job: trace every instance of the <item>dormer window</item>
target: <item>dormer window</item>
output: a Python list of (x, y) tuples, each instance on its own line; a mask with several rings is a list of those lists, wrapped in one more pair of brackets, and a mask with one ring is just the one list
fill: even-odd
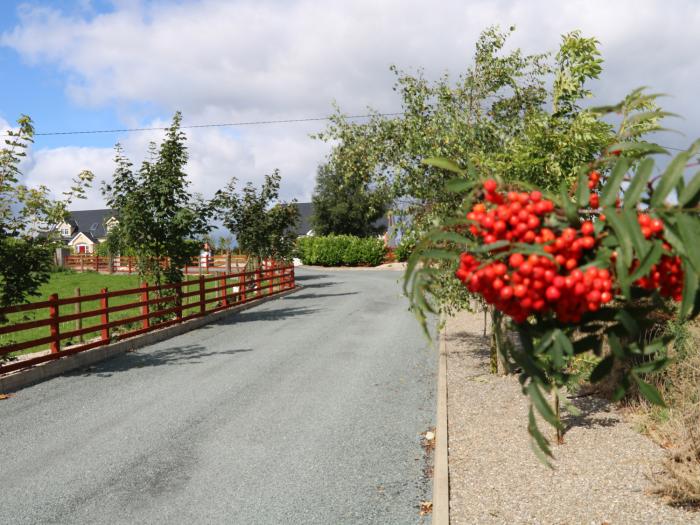
[(61, 231), (61, 235), (64, 236), (69, 236), (70, 234), (70, 229), (68, 228), (62, 228)]

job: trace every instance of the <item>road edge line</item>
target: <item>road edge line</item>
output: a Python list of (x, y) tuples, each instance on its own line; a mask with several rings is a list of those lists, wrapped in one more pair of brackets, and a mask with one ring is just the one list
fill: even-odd
[(137, 349), (169, 339), (201, 327), (230, 315), (273, 300), (279, 299), (304, 288), (296, 284), (295, 288), (252, 300), (240, 305), (236, 305), (224, 310), (186, 321), (182, 323), (143, 334), (67, 356), (28, 368), (0, 377), (0, 393), (10, 393), (55, 377), (74, 370), (99, 363)]
[(448, 453), (448, 422), (447, 399), (447, 376), (446, 333), (446, 318), (439, 334), (439, 357), (437, 391), (436, 440), (433, 476), (433, 506), (432, 521), (433, 525), (449, 525), (449, 476)]

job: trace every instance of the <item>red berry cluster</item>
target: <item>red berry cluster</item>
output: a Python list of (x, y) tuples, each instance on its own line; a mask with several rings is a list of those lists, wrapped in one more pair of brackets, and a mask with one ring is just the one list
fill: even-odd
[(503, 240), (543, 245), (543, 250), (552, 257), (512, 253), (506, 263), (498, 261), (483, 265), (472, 255), (463, 253), (456, 275), (472, 292), (481, 294), (489, 302), (518, 322), (522, 322), (531, 314), (553, 311), (562, 322), (578, 322), (585, 312), (595, 310), (612, 299), (612, 281), (609, 271), (590, 267), (584, 272), (579, 269), (584, 252), (595, 248), (594, 225), (589, 221), (583, 222), (578, 229), (565, 228), (559, 234), (541, 224), (554, 210), (553, 202), (542, 198), (541, 192), (534, 191), (529, 193), (510, 192), (505, 196), (497, 191), (497, 183), (491, 179), (484, 183), (485, 200), (497, 205), (489, 210), (483, 203), (476, 204), (466, 217), (472, 222), (471, 232), (488, 244)]
[[(670, 254), (664, 254), (658, 263), (652, 266), (649, 274), (635, 282), (637, 286), (649, 290), (658, 289), (661, 295), (666, 297), (670, 297), (677, 301), (681, 301), (684, 279), (681, 259), (677, 256), (670, 255), (671, 247), (669, 244), (664, 242), (664, 250)], [(663, 239), (663, 233), (664, 227), (662, 221), (645, 214), (639, 214), (638, 219), (643, 235), (648, 239), (653, 237)]]
[(640, 213), (638, 216), (638, 222), (640, 226), (642, 233), (645, 238), (649, 239), (653, 237), (662, 238), (662, 233), (664, 229), (663, 222), (660, 220), (655, 218), (653, 219), (647, 214)]
[(591, 208), (597, 209), (599, 206), (599, 195), (594, 191), (600, 183), (601, 177), (600, 173), (596, 171), (591, 171), (589, 174), (589, 178), (588, 187), (591, 191), (589, 198), (589, 204)]

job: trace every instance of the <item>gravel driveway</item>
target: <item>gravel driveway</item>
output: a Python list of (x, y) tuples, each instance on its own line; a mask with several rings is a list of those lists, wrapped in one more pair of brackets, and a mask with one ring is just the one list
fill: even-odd
[[(579, 418), (563, 420), (568, 427), (564, 445), (554, 447), (555, 469), (549, 470), (539, 463), (529, 445), (527, 430), (527, 402), (515, 377), (499, 377), (489, 373), (488, 340), (483, 337), (483, 314), (463, 313), (448, 321), (446, 337), (448, 391), (449, 459), (451, 524), (590, 524), (599, 525), (700, 523), (700, 513), (669, 507), (655, 496), (648, 494), (649, 484), (645, 474), (656, 467), (664, 452), (651, 441), (638, 433), (626, 423), (613, 405), (594, 398), (580, 398), (575, 402), (583, 413)], [(543, 422), (541, 428), (553, 433)]]
[(172, 339), (84, 370), (27, 388), (0, 403), (0, 523), (270, 523), (367, 523), (396, 524), (428, 522), (417, 513), (420, 500), (430, 500), (430, 480), (424, 476), (425, 462), (419, 434), (434, 425), (436, 352), (426, 344), (396, 281), (402, 274), (390, 271), (330, 272), (300, 269), (297, 275), (305, 289)]

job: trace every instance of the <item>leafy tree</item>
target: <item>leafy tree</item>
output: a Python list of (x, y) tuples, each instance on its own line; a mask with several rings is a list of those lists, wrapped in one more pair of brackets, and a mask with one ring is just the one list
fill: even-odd
[(252, 183), (247, 183), (239, 193), (236, 189), (237, 180), (233, 178), (223, 191), (219, 192), (216, 199), (223, 223), (235, 236), (240, 249), (249, 256), (249, 263), (259, 265), (262, 259), (289, 260), (292, 256), (296, 238), (295, 228), (299, 218), (299, 212), (295, 202), (285, 203), (278, 200), (281, 177), (276, 169), (271, 175), (267, 175), (259, 192)]
[[(103, 189), (108, 205), (119, 212), (119, 235), (121, 246), (131, 250), (136, 254), (139, 273), (142, 278), (149, 278), (158, 284), (180, 282), (183, 278), (182, 269), (188, 261), (199, 253), (200, 246), (196, 239), (211, 231), (209, 221), (213, 213), (213, 204), (188, 191), (189, 182), (184, 169), (188, 159), (184, 133), (180, 129), (181, 113), (177, 111), (160, 147), (151, 142), (149, 159), (144, 161), (136, 173), (132, 168), (132, 164), (124, 155), (120, 144), (116, 145), (116, 168), (111, 185), (104, 184)], [(169, 258), (169, 265), (161, 264), (165, 258)]]
[(357, 174), (345, 174), (333, 169), (332, 165), (326, 164), (319, 167), (316, 180), (316, 187), (312, 198), (314, 213), (312, 217), (312, 223), (315, 233), (322, 236), (333, 234), (340, 235), (344, 234), (362, 237), (370, 236), (380, 232), (381, 228), (373, 224), (386, 213), (388, 206), (387, 192), (379, 189), (371, 189), (368, 182)]
[[(446, 159), (425, 159), (429, 163), (459, 176), (448, 186), (464, 200), (464, 206), (454, 218), (438, 222), (422, 240), (409, 261), (404, 288), (425, 328), (426, 316), (442, 292), (441, 283), (435, 281), (435, 262), (453, 260), (460, 262), (452, 279), (493, 305), (500, 314), (511, 317), (522, 345), (503, 345), (501, 357), (507, 369), (520, 369), (519, 379), (531, 402), (528, 429), (543, 460), (551, 454), (549, 442), (537, 428), (534, 410), (556, 429), (559, 443), (564, 429), (560, 415), (560, 390), (576, 378), (576, 357), (591, 352), (601, 358), (589, 377), (592, 383), (612, 374), (616, 388), (612, 398), (619, 400), (632, 388), (653, 404), (665, 405), (657, 389), (645, 380), (645, 375), (662, 369), (670, 363), (666, 350), (674, 335), (661, 329), (672, 302), (680, 321), (691, 320), (700, 314), (700, 254), (696, 240), (700, 234), (700, 173), (686, 178), (688, 163), (700, 150), (700, 139), (674, 157), (660, 175), (654, 176), (654, 154), (669, 154), (663, 147), (641, 140), (645, 133), (658, 130), (664, 112), (655, 108), (655, 97), (636, 89), (618, 105), (595, 109), (596, 113), (614, 113), (623, 117), (614, 141), (592, 162), (583, 164), (571, 186), (551, 193), (514, 180), (493, 179), (476, 171), (468, 173)], [(552, 394), (552, 404), (544, 394)]]
[(48, 281), (53, 259), (52, 252), (59, 242), (55, 226), (67, 219), (67, 207), (74, 198), (85, 198), (84, 192), (93, 180), (93, 175), (88, 171), (81, 172), (74, 180), (70, 192), (65, 192), (63, 200), (54, 200), (49, 189), (45, 186), (30, 188), (20, 182), (22, 176), (20, 165), (28, 147), (33, 141), (34, 129), (30, 117), (23, 115), (18, 120), (18, 130), (7, 132), (8, 137), (0, 151), (0, 307), (24, 302), (28, 296), (36, 295), (41, 284)]
[[(574, 32), (564, 36), (558, 52), (526, 55), (518, 49), (505, 54), (504, 47), (514, 28), (504, 31), (489, 27), (478, 39), (472, 65), (454, 81), (446, 75), (431, 83), (420, 73), (410, 74), (391, 67), (397, 78), (394, 90), (401, 96), (403, 114), (398, 118), (389, 118), (376, 114), (365, 123), (351, 122), (339, 110), (325, 131), (318, 138), (336, 144), (329, 157), (330, 168), (346, 177), (359, 176), (366, 182), (387, 189), (392, 201), (401, 205), (401, 215), (410, 217), (401, 227), (419, 236), (432, 227), (434, 221), (451, 217), (461, 204), (461, 197), (445, 188), (452, 176), (443, 169), (422, 163), (423, 159), (433, 157), (456, 159), (460, 167), (504, 180), (519, 180), (550, 190), (575, 180), (579, 166), (591, 161), (612, 141), (613, 131), (597, 112), (581, 108), (582, 101), (591, 94), (584, 88), (587, 81), (597, 78), (601, 71), (601, 61), (595, 40)], [(441, 309), (466, 306), (468, 295), (451, 279), (452, 265), (444, 264)]]

